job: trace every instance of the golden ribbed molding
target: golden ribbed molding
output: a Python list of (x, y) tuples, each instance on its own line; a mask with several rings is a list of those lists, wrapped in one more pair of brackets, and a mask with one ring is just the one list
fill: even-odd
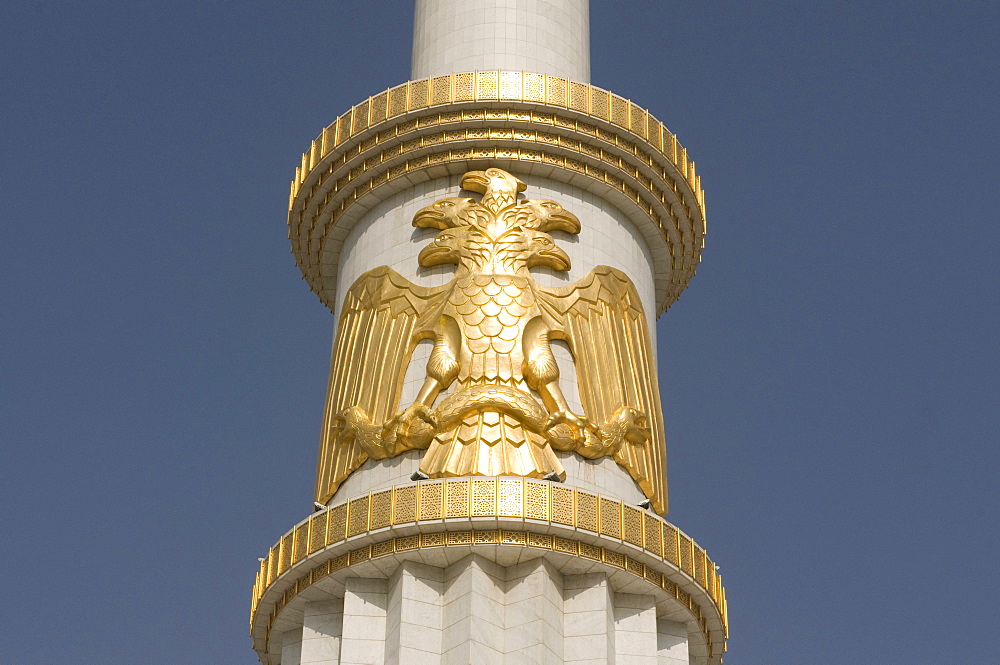
[(310, 588), (334, 585), (350, 575), (371, 575), (381, 568), (369, 565), (378, 560), (420, 558), (420, 552), (439, 548), (488, 553), (491, 548), (531, 548), (544, 551), (555, 564), (584, 558), (624, 581), (641, 579), (662, 608), (670, 609), (689, 623), (689, 640), (703, 643), (707, 657), (693, 659), (692, 663), (720, 664), (728, 636), (726, 593), (717, 566), (691, 538), (660, 517), (619, 500), (552, 483), (516, 478), (458, 478), (415, 483), (376, 490), (318, 512), (296, 525), (262, 557), (253, 592), (250, 625), (253, 644), (264, 664), (268, 664), (272, 629), (285, 613), (300, 611)]
[(636, 104), (600, 88), (556, 77), (520, 72), (493, 71), (452, 74), (409, 82), (377, 94), (343, 114), (314, 140), (302, 159), (291, 185), (288, 222), (292, 251), (308, 285), (332, 311), (336, 308), (335, 294), (340, 253), (348, 230), (376, 203), (420, 180), (494, 166), (528, 175), (536, 172), (550, 179), (581, 184), (614, 204), (631, 219), (649, 246), (654, 264), (657, 314), (664, 312), (686, 287), (700, 259), (705, 231), (704, 196), (693, 160), (661, 122)]

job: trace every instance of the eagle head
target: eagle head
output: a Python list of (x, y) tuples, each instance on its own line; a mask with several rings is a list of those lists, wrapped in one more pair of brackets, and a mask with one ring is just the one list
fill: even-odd
[(413, 219), (412, 226), (420, 228), (436, 228), (441, 230), (463, 226), (474, 225), (480, 217), (488, 216), (488, 212), (471, 198), (455, 197), (447, 197), (438, 200), (432, 204), (418, 210)]
[(544, 266), (560, 271), (568, 270), (572, 264), (566, 252), (557, 246), (550, 234), (531, 228), (523, 228), (522, 232), (528, 243), (527, 267)]
[(580, 221), (574, 214), (566, 210), (558, 203), (552, 200), (536, 199), (525, 199), (516, 207), (529, 209), (529, 220), (526, 225), (541, 231), (558, 230), (573, 234), (579, 233), (581, 229)]
[(495, 213), (515, 203), (517, 193), (526, 190), (526, 184), (511, 174), (499, 168), (489, 168), (484, 171), (471, 171), (464, 174), (460, 183), (462, 188), (483, 194), (481, 204)]

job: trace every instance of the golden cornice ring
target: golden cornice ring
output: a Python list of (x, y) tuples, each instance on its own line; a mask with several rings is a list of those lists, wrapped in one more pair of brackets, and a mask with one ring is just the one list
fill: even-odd
[(477, 545), (507, 545), (551, 549), (555, 560), (581, 556), (603, 564), (610, 573), (621, 571), (641, 578), (649, 584), (647, 591), (687, 612), (687, 621), (697, 623), (707, 663), (719, 662), (728, 636), (725, 588), (716, 566), (693, 540), (657, 515), (606, 496), (596, 495), (563, 485), (510, 477), (485, 478), (476, 477), (421, 482), (378, 490), (321, 511), (297, 524), (271, 548), (262, 561), (253, 590), (250, 621), (253, 644), (265, 663), (271, 631), (285, 610), (309, 598), (299, 595), (324, 578), (341, 581), (346, 575), (380, 574), (361, 565), (382, 557), (410, 558), (409, 552), (431, 547), (464, 547), (475, 553)]
[(600, 195), (626, 214), (645, 238), (653, 259), (657, 314), (664, 312), (686, 287), (700, 260), (705, 235), (704, 196), (692, 159), (660, 121), (634, 103), (594, 86), (538, 74), (497, 71), (453, 74), (408, 82), (383, 92), (352, 108), (325, 129), (303, 156), (291, 185), (288, 225), (293, 254), (310, 288), (333, 311), (340, 251), (350, 229), (376, 203), (417, 182), (491, 166), (574, 184)]

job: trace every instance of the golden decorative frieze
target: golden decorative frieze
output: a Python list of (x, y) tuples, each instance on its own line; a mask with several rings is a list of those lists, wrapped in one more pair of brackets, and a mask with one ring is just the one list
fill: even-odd
[[(633, 507), (614, 499), (555, 484), (522, 479), (489, 478), (459, 478), (432, 482), (426, 481), (375, 492), (321, 511), (292, 528), (262, 559), (253, 590), (250, 623), (257, 651), (267, 653), (267, 635), (286, 606), (313, 584), (334, 573), (374, 559), (429, 548), (487, 545), (539, 548), (561, 554), (590, 559), (642, 578), (683, 605), (699, 625), (709, 648), (717, 644), (720, 656), (728, 636), (726, 598), (721, 576), (703, 549), (665, 520), (649, 512), (641, 512), (643, 528), (638, 530), (632, 517), (624, 519), (624, 532), (615, 537), (605, 533), (604, 524), (619, 524)], [(338, 531), (327, 528), (335, 514), (354, 514), (354, 507), (367, 507), (368, 513), (356, 515), (357, 524), (381, 524), (385, 513), (392, 515), (391, 526), (413, 525), (421, 529), (420, 533), (398, 536), (372, 530), (346, 537), (344, 528)], [(479, 505), (473, 512), (479, 517), (503, 518), (508, 528), (476, 528), (467, 513), (470, 505)], [(593, 506), (594, 515), (566, 523), (556, 518), (581, 504)], [(300, 540), (309, 544), (309, 554), (294, 564), (284, 559), (283, 552), (300, 551)], [(675, 548), (679, 540), (687, 553), (678, 562)], [(417, 518), (413, 505), (434, 507)], [(520, 515), (523, 526), (511, 526), (512, 514)], [(313, 551), (317, 530), (321, 530), (319, 549)], [(673, 548), (663, 548), (663, 543), (673, 541)], [(456, 530), (453, 524), (470, 524)], [(388, 507), (381, 497), (391, 497)], [(452, 516), (452, 510), (466, 515)]]
[(289, 231), (293, 252), (307, 282), (331, 310), (341, 238), (331, 229), (353, 223), (363, 206), (355, 209), (356, 201), (384, 190), (388, 195), (407, 174), (454, 166), (460, 173), (490, 159), (559, 166), (550, 176), (557, 180), (583, 176), (617, 192), (625, 214), (650, 221), (662, 237), (663, 249), (651, 248), (658, 263), (657, 302), (659, 314), (675, 301), (694, 273), (705, 241), (704, 198), (694, 163), (669, 131), (649, 113), (629, 101), (592, 86), (541, 75), (516, 72), (483, 72), (449, 75), (407, 83), (374, 96), (337, 119), (309, 146), (293, 179), (289, 205)]
[[(529, 271), (536, 265), (564, 272), (571, 263), (548, 231), (579, 234), (581, 221), (554, 200), (518, 199), (526, 184), (500, 168), (465, 173), (462, 188), (481, 194), (481, 199), (446, 197), (416, 212), (412, 225), (440, 231), (419, 256), (420, 266), (457, 265), (454, 278), (443, 287), (417, 287), (384, 265), (361, 276), (347, 293), (339, 321), (317, 477), (316, 500), (326, 504), (343, 481), (367, 459), (387, 459), (408, 450), (426, 449), (419, 468), (424, 477), (485, 476), (521, 476), (565, 479), (565, 471), (554, 451), (572, 451), (591, 459), (609, 455), (631, 475), (658, 513), (667, 512), (665, 441), (647, 319), (633, 283), (622, 271), (600, 265), (575, 284), (550, 288), (537, 285)], [(434, 339), (423, 384), (411, 405), (399, 405), (399, 394), (412, 350), (419, 339)], [(573, 354), (583, 413), (572, 412), (560, 387), (560, 372), (549, 341), (566, 340)], [(614, 536), (621, 532), (620, 518), (605, 527)], [(355, 502), (351, 502), (350, 531), (355, 532)], [(452, 392), (438, 402), (438, 396), (450, 388)]]

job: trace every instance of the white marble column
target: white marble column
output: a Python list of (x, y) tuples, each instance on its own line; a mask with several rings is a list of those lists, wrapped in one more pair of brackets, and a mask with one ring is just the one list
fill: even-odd
[(455, 72), (498, 69), (549, 74), (589, 83), (590, 75), (589, 31), (589, 0), (416, 0), (412, 65), (412, 80)]

